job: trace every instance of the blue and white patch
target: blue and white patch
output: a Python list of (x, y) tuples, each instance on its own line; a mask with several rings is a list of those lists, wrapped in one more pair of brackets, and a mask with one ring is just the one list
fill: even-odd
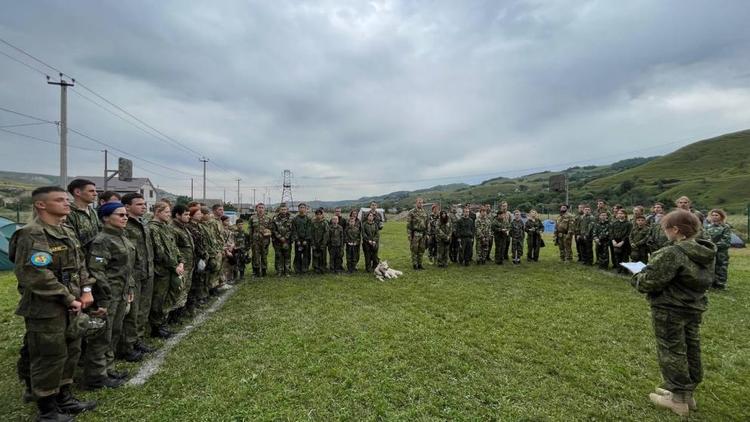
[(30, 260), (31, 264), (36, 267), (45, 267), (52, 263), (52, 257), (50, 253), (44, 252), (37, 252), (32, 254)]
[(106, 260), (102, 257), (94, 257), (95, 261), (95, 262), (100, 263), (104, 262)]

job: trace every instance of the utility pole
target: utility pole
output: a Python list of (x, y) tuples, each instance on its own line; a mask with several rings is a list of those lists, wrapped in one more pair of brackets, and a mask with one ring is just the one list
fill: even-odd
[(257, 204), (256, 199), (256, 188), (252, 188), (253, 195), (252, 199), (253, 197), (253, 207)]
[(192, 201), (194, 198), (194, 180), (192, 177), (190, 180), (191, 184), (190, 189), (190, 197)]
[(206, 164), (209, 160), (204, 157), (199, 159), (203, 164), (203, 194), (202, 196), (203, 198), (204, 203), (206, 199)]
[(108, 153), (107, 149), (104, 149), (104, 174), (103, 191), (107, 192), (108, 186), (108, 175), (109, 177), (108, 168)]
[(237, 178), (237, 204), (238, 214), (241, 213), (240, 191), (240, 183), (241, 179), (239, 178)]
[(224, 188), (223, 191), (223, 203), (222, 205), (226, 203), (226, 188)]
[(60, 86), (61, 91), (60, 112), (60, 182), (61, 187), (66, 188), (67, 184), (67, 103), (67, 87), (72, 87), (75, 83), (75, 79), (71, 79), (71, 82), (68, 82), (63, 79), (64, 74), (60, 73), (60, 79), (58, 82), (50, 81), (48, 76), (48, 84)]

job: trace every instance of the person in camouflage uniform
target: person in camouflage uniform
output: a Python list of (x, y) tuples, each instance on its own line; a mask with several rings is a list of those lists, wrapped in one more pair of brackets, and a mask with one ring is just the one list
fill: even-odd
[(138, 356), (133, 352), (148, 353), (153, 352), (155, 349), (145, 343), (146, 329), (148, 325), (148, 316), (150, 312), (153, 288), (153, 250), (147, 225), (143, 221), (142, 217), (146, 212), (146, 203), (142, 195), (138, 193), (130, 193), (123, 196), (122, 200), (128, 214), (128, 221), (124, 231), (125, 235), (135, 247), (136, 252), (133, 276), (135, 286), (133, 290), (134, 294), (133, 300), (130, 305), (130, 309), (123, 322), (121, 341), (118, 352), (127, 361), (138, 360)]
[(231, 222), (228, 216), (225, 215), (220, 218), (222, 225), (222, 241), (223, 245), (222, 266), (221, 283), (220, 290), (226, 289), (230, 286), (235, 283), (234, 276), (237, 262), (237, 258), (234, 254), (235, 248), (236, 250), (235, 238), (236, 233), (231, 226)]
[(225, 239), (223, 225), (220, 218), (224, 216), (224, 209), (222, 205), (218, 204), (214, 204), (211, 208), (211, 213), (206, 213), (206, 227), (211, 237), (213, 248), (213, 253), (209, 260), (207, 267), (207, 276), (210, 295), (218, 295), (220, 286), (222, 285), (222, 279), (225, 249)]
[(526, 221), (524, 227), (525, 232), (528, 234), (527, 241), (527, 260), (535, 262), (539, 260), (540, 249), (543, 243), (542, 235), (544, 231), (544, 225), (540, 219), (536, 210), (532, 209), (529, 213)]
[[(338, 220), (338, 224), (345, 230), (346, 230), (347, 222), (348, 224), (347, 218), (342, 215), (342, 210), (340, 207), (336, 207), (335, 209), (334, 207), (334, 215)], [(330, 224), (333, 218), (332, 216), (330, 221), (329, 219), (329, 224)]]
[(189, 210), (186, 206), (178, 204), (172, 210), (172, 216), (171, 227), (174, 233), (175, 240), (184, 264), (184, 272), (182, 276), (183, 285), (174, 301), (174, 309), (170, 314), (170, 318), (174, 323), (179, 323), (184, 313), (188, 295), (191, 290), (195, 264), (196, 263), (195, 246), (190, 230), (188, 228), (191, 218)]
[(93, 287), (96, 311), (92, 315), (106, 318), (105, 328), (97, 336), (88, 339), (86, 354), (84, 363), (83, 386), (87, 389), (120, 386), (123, 382), (115, 371), (115, 353), (119, 344), (124, 320), (134, 296), (135, 282), (133, 276), (136, 252), (134, 244), (127, 239), (124, 230), (129, 220), (125, 206), (119, 203), (108, 203), (99, 208), (99, 214), (104, 223), (102, 230), (90, 244), (87, 261), (90, 274), (96, 281)]
[(256, 211), (250, 220), (250, 227), (249, 229), (252, 241), (252, 246), (253, 274), (257, 277), (265, 277), (267, 274), (267, 268), (268, 264), (267, 259), (269, 246), (271, 241), (273, 225), (272, 218), (265, 213), (265, 206), (262, 202), (256, 205)]
[(577, 210), (573, 224), (571, 228), (573, 235), (576, 248), (577, 260), (579, 262), (583, 262), (584, 253), (584, 248), (581, 244), (582, 239), (579, 233), (581, 223), (584, 213), (584, 204), (579, 204)]
[(650, 231), (649, 238), (647, 242), (648, 248), (651, 254), (668, 245), (669, 241), (660, 223), (660, 221), (664, 214), (663, 204), (659, 202), (656, 202), (653, 207), (654, 212), (647, 220), (649, 223)]
[(417, 198), (415, 202), (415, 208), (409, 211), (407, 218), (407, 231), (410, 243), (411, 259), (414, 270), (423, 270), (422, 260), (426, 247), (428, 220), (427, 212), (423, 208), (423, 198)]
[(472, 256), (473, 250), (472, 245), (475, 234), (475, 228), (474, 221), (470, 215), (470, 210), (469, 206), (465, 206), (461, 217), (456, 224), (454, 230), (459, 242), (459, 254), (458, 261), (460, 265), (469, 266), (472, 260)]
[(580, 245), (582, 249), (583, 257), (582, 263), (589, 266), (593, 265), (594, 256), (592, 234), (593, 228), (596, 223), (597, 219), (591, 212), (591, 208), (588, 204), (584, 204), (584, 213), (579, 222), (576, 235), (580, 240)]
[(608, 221), (612, 219), (613, 215), (609, 209), (605, 200), (603, 199), (598, 199), (597, 202), (596, 216), (598, 217), (602, 212), (606, 213), (608, 217)]
[(154, 207), (154, 217), (148, 224), (154, 252), (154, 283), (152, 304), (149, 319), (152, 337), (167, 338), (173, 334), (167, 329), (167, 315), (173, 309), (174, 301), (178, 296), (183, 287), (184, 262), (177, 245), (173, 230), (168, 225), (171, 217), (169, 204), (160, 201)]
[(235, 247), (233, 254), (236, 260), (234, 279), (238, 282), (243, 281), (246, 266), (249, 261), (248, 256), (248, 247), (251, 243), (250, 235), (245, 228), (245, 220), (238, 218), (235, 224), (232, 228), (234, 235)]
[(205, 206), (201, 206), (200, 210), (202, 216), (198, 227), (200, 228), (206, 249), (207, 257), (203, 273), (202, 280), (204, 283), (206, 291), (206, 297), (201, 300), (201, 305), (205, 305), (211, 295), (216, 293), (214, 287), (212, 278), (213, 274), (220, 270), (221, 260), (221, 256), (223, 253), (223, 247), (214, 224), (214, 219), (209, 208)]
[(506, 249), (508, 244), (507, 239), (509, 239), (510, 227), (511, 219), (510, 214), (501, 207), (496, 214), (495, 218), (492, 220), (491, 227), (495, 242), (495, 251), (494, 256), (495, 264), (502, 265), (504, 260), (507, 260), (508, 251)]
[(292, 226), (292, 222), (286, 203), (280, 203), (277, 214), (274, 218), (272, 224), (273, 244), (275, 255), (275, 271), (278, 276), (289, 276), (291, 272)]
[[(500, 203), (500, 212), (504, 215), (508, 225), (508, 230), (513, 217), (512, 213), (510, 213), (508, 204), (505, 200)], [(505, 261), (509, 261), (509, 256), (511, 243), (511, 239), (508, 231), (504, 239), (505, 244), (502, 250), (503, 252), (503, 258)]]
[[(493, 247), (494, 241), (494, 236), (491, 232), (488, 242), (487, 254), (485, 258), (487, 262), (491, 261), (490, 256)], [(490, 222), (490, 227), (494, 216), (492, 213), (492, 206), (489, 204), (484, 204), (483, 208), (486, 210), (487, 216)], [(491, 231), (491, 226), (490, 229)]]
[(427, 244), (428, 258), (432, 264), (436, 263), (437, 253), (437, 244), (436, 235), (437, 227), (439, 223), (440, 210), (440, 206), (437, 204), (433, 204), (431, 207), (431, 213), (428, 218), (427, 237)]
[(492, 231), (492, 219), (487, 214), (487, 208), (481, 207), (479, 216), (475, 220), (475, 245), (477, 257), (476, 258), (477, 264), (484, 265), (489, 259), (491, 245)]
[(370, 210), (367, 212), (374, 214), (374, 220), (378, 228), (378, 230), (382, 230), (384, 226), (385, 218), (384, 213), (382, 216), (378, 211), (378, 205), (376, 202), (372, 201), (370, 204)]
[(445, 268), (448, 263), (450, 246), (453, 235), (453, 228), (451, 219), (446, 211), (440, 211), (439, 222), (435, 231), (435, 234), (437, 246), (437, 261), (438, 267)]
[(66, 217), (65, 224), (72, 228), (82, 246), (87, 249), (90, 243), (102, 229), (102, 224), (92, 206), (96, 201), (97, 194), (95, 185), (93, 182), (83, 179), (75, 179), (69, 183), (67, 190), (73, 196), (74, 201), (71, 207), (71, 213)]
[(312, 221), (311, 230), (312, 267), (316, 274), (322, 274), (326, 272), (327, 266), (327, 250), (329, 238), (329, 227), (324, 217), (322, 208), (315, 210), (315, 216)]
[(375, 220), (375, 215), (372, 213), (368, 213), (365, 221), (362, 226), (362, 239), (363, 251), (365, 259), (365, 267), (367, 272), (369, 273), (373, 272), (378, 263), (377, 253), (379, 246), (379, 242), (380, 238), (378, 224)]
[(656, 392), (649, 395), (650, 400), (660, 407), (668, 408), (681, 416), (687, 416), (696, 406), (694, 391), (703, 378), (700, 344), (700, 325), (708, 304), (706, 292), (713, 282), (713, 270), (715, 263), (716, 246), (709, 241), (697, 237), (701, 228), (700, 220), (690, 212), (675, 210), (660, 220), (668, 239), (674, 243), (656, 252), (647, 266), (632, 277), (632, 284), (638, 291), (647, 295), (651, 308), (653, 326), (656, 339), (658, 360), (664, 384)]
[(730, 225), (726, 223), (726, 213), (721, 209), (714, 209), (709, 212), (709, 218), (710, 224), (704, 228), (704, 233), (705, 237), (716, 245), (717, 249), (716, 255), (715, 276), (712, 287), (721, 290), (726, 289), (727, 285), (729, 258), (729, 249), (731, 246), (731, 235), (732, 231)]
[(357, 210), (352, 210), (349, 215), (349, 220), (346, 227), (345, 232), (347, 271), (348, 273), (352, 273), (356, 271), (356, 267), (360, 257), (360, 246), (362, 239), (362, 225), (357, 216)]
[(592, 237), (595, 247), (597, 264), (600, 268), (605, 270), (609, 268), (609, 245), (611, 240), (610, 231), (610, 224), (607, 211), (603, 211), (599, 213), (599, 219), (596, 224), (593, 225), (592, 232)]
[(556, 224), (554, 233), (555, 243), (559, 247), (561, 261), (566, 262), (572, 261), (572, 239), (573, 235), (572, 228), (575, 217), (569, 213), (567, 205), (563, 204), (560, 208), (560, 213), (556, 220)]
[(93, 304), (92, 285), (95, 281), (89, 274), (85, 264), (85, 255), (75, 232), (62, 222), (71, 212), (67, 194), (63, 189), (55, 186), (39, 187), (33, 191), (31, 198), (34, 209), (33, 221), (14, 233), (9, 244), (9, 258), (15, 265), (14, 271), (21, 297), (15, 313), (24, 318), (25, 332), (17, 366), (19, 378), (26, 383), (28, 399), (35, 400), (38, 408), (38, 420), (58, 421), (73, 420), (65, 415), (94, 409), (97, 402), (81, 402), (72, 395), (71, 387), (75, 370), (81, 351), (81, 337), (66, 335), (75, 318), (87, 307)]
[(188, 295), (186, 305), (186, 316), (194, 316), (195, 308), (207, 302), (208, 296), (208, 288), (205, 270), (209, 255), (209, 247), (205, 232), (201, 225), (203, 217), (200, 204), (193, 202), (189, 204), (190, 222), (185, 226), (191, 235), (193, 241), (194, 249), (195, 262), (191, 286)]
[(626, 269), (619, 264), (623, 262), (628, 262), (630, 251), (629, 237), (632, 229), (632, 224), (627, 218), (627, 213), (622, 207), (615, 212), (616, 219), (610, 224), (610, 233), (612, 249), (612, 262), (613, 268), (619, 273), (627, 273)]
[(310, 260), (312, 233), (311, 234), (312, 221), (307, 214), (307, 205), (301, 202), (298, 206), (298, 214), (292, 220), (292, 233), (291, 238), (295, 248), (294, 263), (295, 273), (299, 275), (307, 273), (310, 266)]
[(329, 240), (328, 244), (330, 268), (331, 272), (337, 274), (343, 271), (343, 256), (344, 234), (344, 228), (339, 223), (338, 217), (335, 215), (330, 219), (329, 230)]
[(449, 250), (449, 257), (452, 263), (458, 263), (459, 249), (459, 243), (455, 231), (456, 224), (460, 218), (457, 215), (457, 211), (455, 207), (451, 207), (449, 215), (453, 229)]
[(510, 231), (512, 255), (514, 264), (520, 264), (523, 253), (523, 245), (525, 234), (525, 226), (521, 216), (521, 211), (516, 209), (513, 213), (514, 217), (513, 221), (511, 223)]
[(630, 259), (634, 262), (639, 262), (648, 263), (648, 247), (647, 243), (650, 235), (650, 228), (647, 224), (645, 215), (641, 214), (635, 218), (635, 224), (632, 229), (629, 236), (629, 241), (631, 248)]

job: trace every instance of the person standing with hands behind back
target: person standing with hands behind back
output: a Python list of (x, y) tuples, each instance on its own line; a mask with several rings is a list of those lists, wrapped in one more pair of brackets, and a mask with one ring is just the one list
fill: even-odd
[(693, 394), (703, 377), (702, 369), (699, 331), (703, 313), (707, 308), (706, 292), (713, 282), (713, 273), (717, 246), (709, 241), (698, 238), (701, 228), (700, 220), (689, 211), (676, 210), (663, 217), (660, 221), (666, 235), (672, 244), (661, 249), (652, 256), (649, 264), (632, 278), (632, 284), (640, 293), (646, 293), (651, 306), (652, 318), (657, 344), (657, 353), (664, 384), (648, 397), (659, 407), (667, 408), (682, 416), (686, 416), (697, 407)]

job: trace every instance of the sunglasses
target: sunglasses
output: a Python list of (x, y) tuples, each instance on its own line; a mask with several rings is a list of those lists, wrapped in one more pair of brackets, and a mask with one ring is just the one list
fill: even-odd
[(119, 217), (127, 217), (127, 213), (115, 213), (111, 214), (111, 215)]

